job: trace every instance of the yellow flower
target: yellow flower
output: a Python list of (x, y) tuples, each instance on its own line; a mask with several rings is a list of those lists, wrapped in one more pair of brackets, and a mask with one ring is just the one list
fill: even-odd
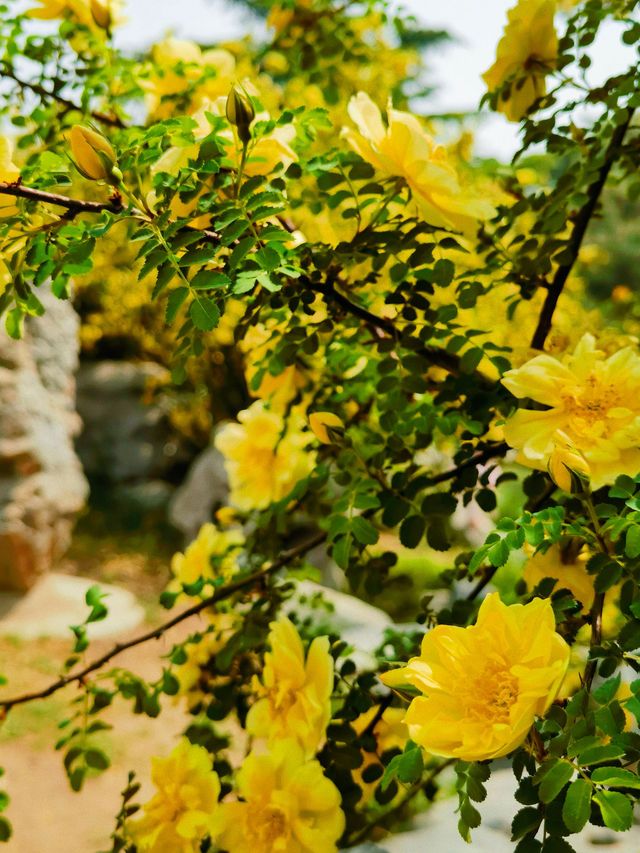
[(238, 552), (244, 544), (244, 535), (238, 530), (220, 530), (212, 523), (206, 523), (201, 528), (196, 539), (187, 546), (184, 553), (178, 552), (172, 557), (171, 566), (173, 577), (167, 588), (171, 591), (181, 591), (183, 585), (193, 585), (200, 578), (211, 581), (221, 576), (225, 581), (230, 580), (237, 568)]
[(519, 450), (518, 461), (530, 467), (545, 470), (554, 450), (557, 430), (561, 431), (586, 460), (594, 489), (613, 482), (619, 474), (634, 475), (640, 471), (640, 358), (631, 347), (626, 347), (607, 357), (597, 348), (593, 335), (584, 334), (574, 353), (563, 360), (547, 354), (537, 356), (520, 367), (506, 372), (501, 381), (517, 398), (528, 398), (549, 408), (542, 410), (518, 409), (504, 424), (505, 441)]
[(473, 196), (462, 187), (456, 170), (449, 161), (446, 150), (441, 146), (436, 146), (412, 114), (388, 108), (388, 127), (384, 126), (380, 111), (366, 93), (360, 92), (349, 101), (348, 114), (358, 127), (358, 133), (346, 128), (343, 132), (348, 141), (358, 154), (380, 172), (403, 178), (411, 190), (419, 215), (432, 226), (450, 228), (472, 234), (476, 232), (480, 220), (489, 219), (496, 213), (490, 202)]
[(535, 101), (546, 93), (545, 76), (554, 69), (558, 55), (557, 35), (554, 26), (555, 0), (519, 0), (516, 6), (508, 11), (508, 21), (503, 36), (498, 44), (496, 61), (482, 76), (490, 92), (506, 87), (499, 95), (496, 109), (504, 113), (510, 121), (520, 121)]
[(225, 424), (219, 431), (214, 442), (216, 447), (224, 456), (231, 489), (230, 503), (243, 510), (261, 509), (285, 497), (299, 481), (310, 474), (315, 463), (315, 454), (306, 449), (311, 439), (308, 433), (302, 433), (303, 421), (299, 413), (293, 411), (286, 422), (279, 414), (267, 409), (262, 401), (256, 401), (247, 409), (240, 412), (238, 416), (239, 423)]
[(252, 753), (247, 756), (237, 777), (237, 790), (243, 801), (225, 803), (222, 807), (224, 829), (219, 839), (219, 846), (230, 853), (335, 853), (338, 848), (336, 843), (344, 830), (345, 820), (340, 806), (341, 800), (340, 793), (333, 783), (324, 776), (320, 763), (315, 760), (305, 762), (302, 750), (294, 740), (280, 740), (270, 753), (259, 755)]
[(322, 444), (331, 444), (334, 442), (333, 435), (344, 433), (344, 423), (338, 416), (330, 412), (314, 412), (309, 415), (309, 426), (316, 437)]
[(316, 637), (310, 645), (306, 659), (301, 639), (293, 623), (287, 617), (271, 623), (268, 641), (272, 652), (266, 652), (262, 683), (255, 677), (253, 686), (259, 697), (247, 714), (246, 730), (255, 737), (266, 738), (270, 747), (284, 737), (294, 738), (303, 750), (306, 757), (312, 757), (322, 745), (331, 713), (330, 699), (333, 687), (333, 661), (329, 652), (329, 641), (327, 637)]
[(382, 682), (393, 687), (411, 685), (424, 694), (412, 700), (405, 718), (411, 738), (433, 754), (470, 761), (493, 759), (510, 753), (524, 741), (536, 717), (544, 714), (557, 694), (569, 662), (570, 648), (556, 631), (552, 607), (547, 599), (535, 599), (527, 605), (503, 605), (498, 593), (486, 597), (480, 608), (476, 625), (465, 628), (439, 625), (423, 637), (420, 656), (410, 660), (406, 667), (381, 675)]
[(70, 142), (72, 158), (77, 169), (85, 178), (93, 180), (105, 180), (111, 183), (117, 182), (117, 178), (122, 176), (116, 166), (116, 154), (109, 141), (101, 134), (89, 128), (79, 125), (74, 125), (70, 132)]
[[(20, 169), (14, 164), (12, 159), (13, 149), (13, 142), (7, 137), (0, 134), (0, 181), (8, 183), (16, 183), (20, 177)], [(0, 218), (14, 215), (18, 210), (13, 197), (2, 194), (0, 197)]]
[(590, 555), (586, 552), (576, 554), (569, 551), (564, 553), (558, 544), (553, 544), (545, 552), (539, 551), (529, 558), (523, 570), (522, 576), (531, 591), (545, 578), (553, 578), (557, 580), (556, 589), (565, 588), (570, 590), (574, 598), (582, 604), (585, 611), (591, 608), (594, 597), (593, 577), (587, 572), (586, 565)]
[(218, 803), (220, 784), (218, 776), (212, 768), (211, 757), (205, 747), (193, 745), (184, 738), (166, 759), (152, 757), (151, 778), (158, 791), (145, 805), (143, 817), (129, 824), (129, 832), (140, 853), (199, 853), (201, 840), (207, 836), (213, 836), (218, 833), (221, 824)]
[(172, 37), (154, 45), (151, 54), (155, 66), (141, 84), (148, 94), (148, 107), (151, 114), (157, 119), (174, 117), (175, 111), (175, 101), (169, 100), (163, 103), (163, 99), (188, 93), (188, 102), (186, 106), (189, 112), (199, 109), (205, 99), (211, 100), (226, 94), (237, 72), (235, 57), (228, 51), (217, 48), (204, 51), (193, 42)]

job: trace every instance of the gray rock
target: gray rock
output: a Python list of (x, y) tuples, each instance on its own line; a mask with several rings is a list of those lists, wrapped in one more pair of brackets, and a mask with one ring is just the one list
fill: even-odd
[(215, 508), (228, 502), (229, 490), (223, 455), (212, 445), (199, 454), (193, 462), (184, 481), (174, 493), (168, 508), (168, 516), (170, 523), (185, 535), (185, 541), (189, 542), (196, 537), (201, 526), (212, 519)]
[(0, 589), (28, 589), (43, 572), (47, 571), (68, 546), (75, 514), (83, 507), (88, 493), (88, 486), (73, 446), (73, 438), (81, 426), (74, 405), (75, 387), (74, 373), (78, 357), (78, 319), (70, 303), (56, 299), (49, 291), (38, 294), (47, 311), (43, 318), (29, 317), (26, 322), (24, 339), (15, 342), (0, 330)]
[(153, 379), (164, 379), (167, 371), (153, 363), (140, 363), (105, 361), (82, 364), (78, 373), (77, 408), (84, 425), (76, 446), (86, 474), (90, 477), (114, 484), (161, 478), (184, 456), (184, 450), (169, 422), (167, 404), (161, 402), (145, 405), (142, 398), (147, 383)]

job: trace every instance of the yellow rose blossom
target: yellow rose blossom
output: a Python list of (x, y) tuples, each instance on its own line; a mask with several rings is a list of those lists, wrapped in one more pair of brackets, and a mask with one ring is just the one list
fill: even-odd
[(437, 146), (424, 130), (417, 119), (409, 113), (388, 108), (388, 127), (384, 125), (380, 111), (366, 93), (360, 92), (349, 101), (348, 112), (360, 132), (345, 129), (343, 133), (354, 150), (366, 161), (382, 173), (403, 178), (409, 187), (419, 215), (431, 225), (472, 234), (478, 229), (479, 221), (491, 218), (496, 212), (491, 203), (472, 195), (461, 186), (458, 173), (451, 163), (443, 146)]
[(305, 761), (302, 748), (293, 740), (280, 740), (270, 753), (258, 755), (253, 752), (247, 756), (237, 777), (237, 790), (243, 801), (225, 803), (222, 807), (224, 829), (219, 839), (219, 846), (230, 853), (336, 853), (337, 841), (344, 831), (345, 821), (340, 805), (341, 801), (340, 793), (334, 784), (323, 775), (322, 767), (317, 760)]
[(508, 20), (503, 36), (498, 44), (496, 61), (482, 76), (490, 93), (510, 84), (508, 90), (500, 93), (496, 109), (504, 113), (509, 120), (517, 122), (524, 116), (535, 101), (546, 93), (546, 75), (554, 69), (558, 56), (558, 42), (554, 24), (555, 0), (519, 0), (516, 6), (508, 11)]
[(553, 436), (553, 449), (550, 456), (547, 468), (550, 477), (558, 487), (569, 493), (581, 493), (588, 485), (590, 477), (590, 469), (588, 463), (563, 432), (559, 430)]
[(586, 565), (590, 555), (583, 551), (577, 554), (567, 549), (563, 550), (558, 544), (553, 544), (544, 552), (540, 550), (530, 556), (525, 565), (522, 576), (531, 591), (545, 578), (553, 578), (557, 580), (556, 589), (565, 588), (570, 590), (574, 598), (582, 604), (585, 610), (589, 610), (593, 602), (594, 594), (593, 577), (587, 572)]
[(503, 605), (498, 593), (486, 597), (480, 608), (476, 624), (467, 628), (439, 625), (423, 637), (420, 657), (411, 658), (406, 667), (381, 675), (382, 682), (393, 687), (412, 686), (424, 694), (413, 699), (405, 717), (411, 739), (433, 754), (470, 761), (481, 761), (503, 756), (517, 748), (525, 739), (537, 716), (542, 716), (556, 697), (568, 666), (570, 648), (556, 631), (552, 607), (547, 599), (535, 599), (528, 604)]
[(116, 167), (116, 154), (109, 141), (101, 134), (89, 128), (79, 125), (74, 125), (71, 129), (69, 137), (72, 157), (74, 164), (78, 170), (85, 178), (93, 180), (105, 180), (114, 184), (114, 175), (122, 177)]
[(330, 700), (333, 687), (333, 660), (329, 652), (329, 641), (327, 637), (316, 637), (310, 645), (306, 659), (301, 639), (293, 623), (287, 617), (271, 623), (268, 640), (271, 650), (265, 654), (265, 663), (261, 682), (254, 676), (253, 688), (259, 697), (249, 710), (246, 723), (246, 730), (254, 736), (266, 739), (268, 745), (272, 746), (280, 739), (287, 737), (297, 740), (306, 757), (314, 756), (324, 741), (326, 728), (331, 716)]
[(239, 423), (227, 423), (219, 430), (214, 442), (216, 447), (224, 456), (231, 489), (230, 503), (242, 510), (261, 509), (283, 498), (293, 489), (297, 482), (310, 474), (315, 464), (315, 453), (306, 449), (312, 437), (302, 431), (304, 421), (298, 412), (293, 411), (286, 420), (280, 415), (268, 409), (262, 401), (257, 401), (237, 415)]
[(545, 470), (554, 450), (557, 430), (561, 431), (585, 459), (590, 471), (592, 489), (612, 483), (619, 474), (634, 475), (640, 471), (640, 358), (631, 347), (625, 347), (608, 357), (598, 349), (593, 335), (585, 334), (572, 354), (562, 359), (549, 355), (539, 355), (518, 368), (506, 372), (501, 381), (515, 397), (528, 398), (547, 407), (543, 410), (520, 409), (507, 419), (504, 428), (505, 438), (509, 445), (519, 450), (518, 461), (530, 467)]
[(152, 758), (151, 778), (157, 789), (156, 793), (144, 807), (144, 814), (139, 820), (129, 823), (128, 830), (140, 853), (199, 853), (201, 840), (207, 836), (215, 836), (221, 827), (218, 804), (220, 785), (218, 776), (212, 768), (211, 757), (205, 747), (193, 745), (184, 738), (167, 758)]
[(178, 552), (172, 557), (171, 566), (173, 577), (167, 588), (171, 591), (180, 591), (184, 585), (192, 585), (202, 578), (211, 581), (219, 577), (229, 581), (237, 569), (237, 557), (244, 543), (244, 537), (241, 531), (232, 529), (222, 531), (212, 523), (206, 523), (201, 527), (197, 537), (186, 548), (184, 553)]

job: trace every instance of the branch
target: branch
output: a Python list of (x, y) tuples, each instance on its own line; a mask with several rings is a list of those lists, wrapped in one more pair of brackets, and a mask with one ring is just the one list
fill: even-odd
[(441, 483), (454, 478), (460, 473), (465, 470), (476, 466), (482, 464), (492, 458), (504, 456), (511, 447), (505, 442), (501, 442), (496, 444), (490, 445), (480, 452), (473, 455), (471, 457), (454, 468), (429, 478), (429, 486)]
[(12, 183), (0, 182), (0, 194), (8, 195), (42, 202), (65, 208), (73, 216), (83, 212), (98, 213), (106, 210), (111, 212), (118, 213), (125, 209), (121, 197), (117, 194), (112, 195), (107, 202), (100, 202), (77, 199), (25, 186), (18, 182)]
[(51, 695), (71, 683), (80, 682), (90, 673), (100, 669), (114, 657), (126, 650), (142, 644), (152, 639), (158, 639), (171, 628), (193, 616), (238, 592), (253, 586), (324, 541), (328, 535), (325, 531), (320, 531), (307, 541), (282, 553), (274, 563), (243, 578), (225, 585), (207, 598), (195, 604), (158, 627), (124, 643), (117, 643), (106, 653), (76, 672), (62, 677), (40, 691), (36, 691), (0, 701), (0, 708), (7, 712), (14, 706)]
[(586, 231), (608, 177), (633, 116), (634, 110), (629, 108), (626, 120), (614, 130), (605, 156), (605, 160), (599, 171), (597, 179), (588, 188), (588, 200), (577, 216), (569, 243), (570, 260), (558, 267), (553, 280), (547, 292), (536, 329), (531, 342), (531, 348), (543, 349), (546, 338), (550, 330), (555, 309), (568, 277), (577, 259), (579, 250)]
[[(399, 331), (392, 320), (375, 315), (363, 307), (352, 302), (333, 286), (333, 282), (330, 280), (323, 283), (310, 282), (310, 287), (341, 306), (345, 311), (363, 320), (369, 326), (395, 339), (399, 337)], [(438, 347), (425, 345), (420, 352), (433, 365), (442, 368), (451, 374), (458, 377), (461, 373), (459, 357)], [(495, 384), (485, 376), (476, 372), (475, 376), (481, 388), (488, 390), (495, 388)]]
[[(20, 78), (8, 67), (4, 67), (0, 72), (0, 77), (12, 79), (15, 82), (23, 89), (28, 89), (44, 99), (50, 99), (59, 103), (65, 107), (65, 112), (74, 110), (85, 114), (85, 110), (74, 102), (56, 93), (51, 92), (39, 83), (25, 81)], [(104, 124), (114, 127), (121, 128), (127, 127), (122, 120), (118, 117), (98, 111), (89, 111), (88, 115)]]

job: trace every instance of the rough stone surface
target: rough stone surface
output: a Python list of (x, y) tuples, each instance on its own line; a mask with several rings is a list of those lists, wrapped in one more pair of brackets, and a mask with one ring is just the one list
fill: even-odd
[(84, 425), (76, 446), (87, 477), (112, 484), (161, 479), (181, 460), (183, 452), (169, 423), (167, 408), (159, 402), (146, 406), (142, 399), (148, 380), (164, 378), (166, 371), (156, 364), (109, 361), (83, 363), (78, 371), (77, 408)]
[(175, 492), (169, 505), (168, 516), (171, 524), (183, 533), (187, 542), (192, 540), (196, 537), (201, 526), (212, 519), (215, 507), (228, 503), (229, 491), (223, 456), (215, 447), (211, 446), (200, 453), (193, 462), (184, 481)]
[[(511, 769), (495, 769), (487, 785), (488, 796), (486, 800), (477, 806), (482, 816), (482, 826), (472, 831), (472, 846), (465, 843), (457, 833), (456, 799), (450, 798), (438, 802), (428, 811), (416, 818), (413, 830), (392, 836), (376, 845), (371, 843), (351, 848), (352, 853), (414, 853), (418, 851), (431, 851), (441, 853), (513, 853), (514, 845), (510, 840), (510, 825), (516, 811), (521, 807), (514, 799), (516, 783)], [(636, 853), (640, 850), (639, 831), (637, 827), (626, 833), (615, 833), (605, 828), (590, 826), (578, 835), (573, 835), (568, 839), (577, 853), (597, 853), (602, 850), (611, 853)]]
[[(0, 634), (18, 637), (24, 640), (30, 640), (42, 637), (72, 637), (69, 626), (82, 624), (90, 610), (85, 600), (86, 591), (96, 583), (92, 580), (51, 572), (39, 579), (35, 586), (24, 596), (8, 593), (0, 594)], [(103, 620), (88, 624), (87, 633), (90, 639), (104, 638), (117, 635), (134, 629), (144, 621), (144, 611), (130, 592), (108, 584), (99, 583), (100, 590), (108, 596), (102, 601), (108, 609), (108, 614)]]
[(41, 573), (47, 571), (68, 546), (75, 514), (82, 508), (88, 494), (88, 486), (73, 446), (73, 437), (79, 430), (80, 422), (75, 410), (75, 371), (78, 359), (78, 319), (70, 303), (58, 300), (50, 292), (44, 291), (38, 295), (47, 310), (43, 318), (29, 317), (26, 322), (24, 338), (19, 341), (12, 340), (0, 329), (0, 589), (29, 589)]

